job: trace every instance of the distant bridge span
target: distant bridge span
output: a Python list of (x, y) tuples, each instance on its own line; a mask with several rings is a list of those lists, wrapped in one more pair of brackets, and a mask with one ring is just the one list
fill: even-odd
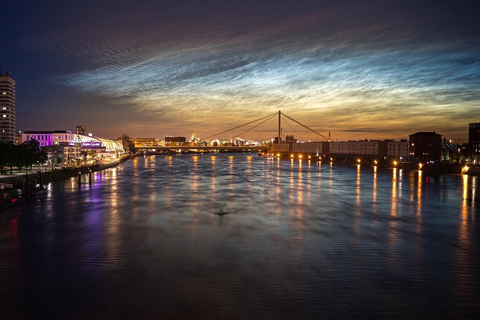
[[(147, 139), (137, 139), (134, 138), (129, 141), (134, 145), (130, 148), (136, 151), (151, 151), (153, 152), (165, 150), (177, 150), (186, 151), (191, 150), (208, 151), (212, 151), (216, 150), (221, 151), (245, 152), (252, 151), (258, 151), (269, 152), (272, 148), (268, 146), (214, 146), (212, 145), (208, 146), (182, 145), (176, 145), (160, 146), (158, 141), (155, 141)], [(274, 139), (276, 144), (280, 144), (287, 141), (282, 139), (282, 117), (295, 133), (297, 133), (289, 123), (285, 120), (288, 119), (303, 127), (327, 141), (331, 141), (330, 136), (325, 136), (307, 126), (279, 111), (278, 113), (274, 113), (234, 127), (207, 137), (206, 136), (205, 141), (209, 142), (219, 136), (237, 129), (254, 124), (254, 125), (236, 136), (240, 136), (266, 122), (271, 120), (270, 124), (272, 124), (276, 117), (278, 117), (278, 135)], [(266, 132), (267, 127), (262, 134)]]
[(170, 150), (177, 150), (186, 151), (193, 150), (214, 151), (216, 150), (221, 151), (234, 151), (238, 152), (247, 151), (245, 152), (252, 151), (266, 151), (270, 150), (270, 147), (262, 146), (203, 146), (146, 146), (136, 145), (135, 148), (138, 151), (150, 151), (155, 152), (153, 151)]

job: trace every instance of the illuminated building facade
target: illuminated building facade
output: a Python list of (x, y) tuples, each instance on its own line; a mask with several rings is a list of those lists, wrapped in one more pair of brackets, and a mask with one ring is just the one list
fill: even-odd
[(44, 147), (54, 145), (58, 145), (61, 143), (68, 143), (74, 141), (74, 134), (71, 133), (71, 131), (63, 130), (57, 130), (53, 131), (26, 131), (22, 133), (22, 143), (29, 140), (36, 140), (39, 142), (40, 146)]
[(358, 141), (352, 141), (330, 142), (330, 154), (335, 157), (355, 158), (357, 157), (382, 159), (387, 156), (388, 145), (388, 141), (372, 140), (362, 140)]
[(125, 151), (121, 140), (113, 140), (90, 136), (76, 134), (66, 130), (57, 130), (53, 131), (25, 131), (22, 135), (22, 142), (30, 140), (36, 140), (48, 151), (49, 159), (53, 162), (54, 157), (61, 156), (63, 164), (70, 164), (75, 163), (75, 160), (82, 160), (82, 163), (89, 164), (115, 160), (123, 156)]
[(407, 160), (409, 156), (409, 143), (406, 139), (398, 141), (392, 140), (367, 140), (331, 142), (313, 142), (299, 143), (292, 137), (289, 141), (296, 141), (291, 143), (272, 144), (272, 152), (279, 152), (302, 153), (336, 157), (341, 158), (347, 158), (378, 159), (376, 160), (384, 159)]
[[(61, 144), (47, 146), (45, 149), (47, 153), (47, 157), (51, 164), (55, 163), (59, 164), (62, 163), (68, 165), (74, 164), (74, 159), (78, 159), (82, 157), (81, 150), (81, 146), (73, 146), (67, 143), (59, 143)], [(56, 162), (54, 159), (58, 157), (60, 160), (60, 162)]]
[(15, 137), (16, 118), (15, 91), (15, 80), (10, 77), (10, 72), (2, 73), (0, 68), (0, 141), (5, 142), (13, 142)]
[[(272, 144), (272, 153), (302, 153), (316, 155), (325, 155), (329, 153), (329, 142), (313, 142), (297, 143), (292, 142), (290, 143), (280, 143)], [(292, 135), (290, 141), (296, 141)]]
[(165, 146), (180, 146), (184, 145), (186, 141), (186, 137), (174, 136), (169, 136), (165, 137)]

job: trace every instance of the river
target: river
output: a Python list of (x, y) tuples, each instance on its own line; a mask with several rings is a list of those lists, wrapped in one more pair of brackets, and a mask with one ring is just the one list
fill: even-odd
[(50, 183), (46, 195), (7, 206), (0, 215), (0, 309), (3, 319), (28, 318), (101, 319), (249, 319), (450, 318), (466, 318), (480, 315), (480, 178), (463, 175), (425, 176), (420, 172), (362, 166), (346, 166), (261, 158), (252, 154), (205, 154), (139, 157), (102, 172), (93, 173), (91, 186), (86, 175), (79, 189), (76, 179)]

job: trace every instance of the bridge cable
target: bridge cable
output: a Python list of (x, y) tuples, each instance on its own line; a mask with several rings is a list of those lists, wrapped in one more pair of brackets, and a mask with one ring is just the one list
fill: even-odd
[(288, 116), (284, 113), (282, 113), (282, 116), (284, 116), (291, 120), (307, 129), (312, 132), (318, 135), (324, 139), (326, 139), (328, 142), (329, 140), (330, 139), (325, 136), (312, 129), (296, 120)]
[(304, 140), (296, 130), (295, 132), (295, 130), (289, 123), (286, 119), (284, 119), (285, 123), (287, 123), (290, 127), (298, 136), (301, 140)]
[(273, 117), (271, 116), (278, 114), (276, 113), (270, 115), (251, 121), (246, 123), (235, 127), (218, 133), (211, 135), (203, 139), (208, 139), (212, 137), (217, 136), (224, 133), (237, 129), (242, 127), (253, 123), (264, 119), (266, 118)]
[(274, 117), (273, 119), (267, 127), (255, 140), (255, 141), (259, 141), (258, 140), (268, 129), (276, 119), (278, 117)]
[(276, 117), (275, 113), (274, 115), (273, 115), (269, 118), (266, 119), (258, 124), (257, 124), (249, 129), (245, 131), (238, 135), (238, 137), (239, 137), (245, 133), (264, 123), (269, 120), (273, 117)]

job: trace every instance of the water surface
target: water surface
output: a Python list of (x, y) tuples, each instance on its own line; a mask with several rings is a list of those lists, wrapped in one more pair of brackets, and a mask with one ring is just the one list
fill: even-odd
[(93, 174), (91, 187), (86, 176), (79, 190), (76, 179), (51, 183), (44, 199), (32, 199), (8, 206), (0, 217), (0, 311), (8, 318), (144, 318), (231, 319), (432, 318), (436, 317), (465, 318), (480, 314), (479, 178), (459, 175), (422, 176), (421, 172), (358, 166), (346, 166), (267, 159), (248, 154), (209, 155), (153, 156), (136, 158), (115, 168)]

